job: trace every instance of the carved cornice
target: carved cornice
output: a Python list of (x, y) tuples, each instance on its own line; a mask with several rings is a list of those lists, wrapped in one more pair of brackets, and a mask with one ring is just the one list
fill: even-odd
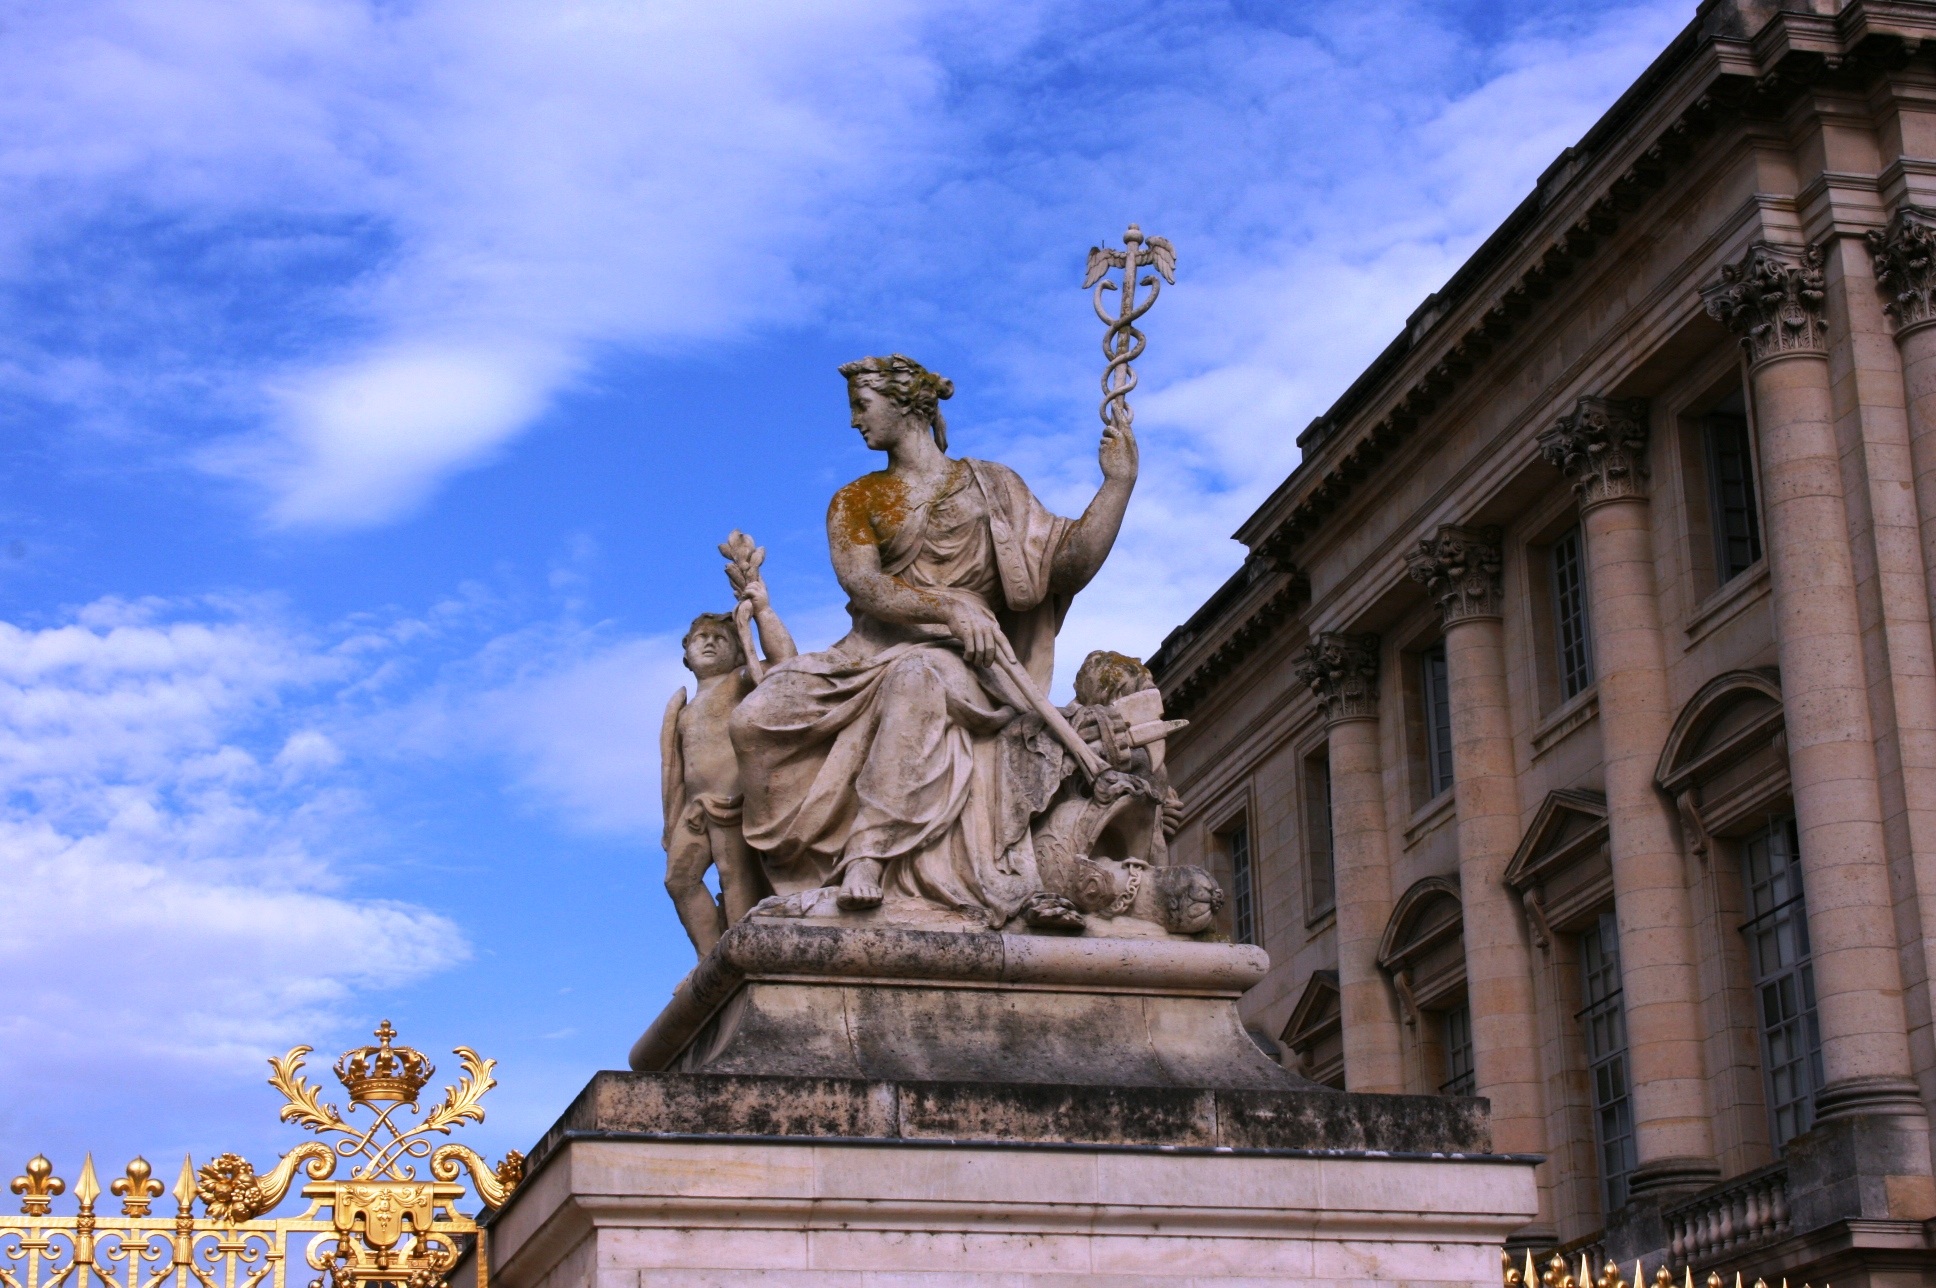
[(1574, 410), (1538, 436), (1537, 445), (1541, 458), (1570, 477), (1583, 507), (1629, 498), (1646, 498), (1648, 477), (1646, 455), (1649, 427), (1646, 401), (1586, 396), (1580, 398)]
[(1814, 245), (1798, 248), (1759, 241), (1753, 243), (1740, 263), (1721, 266), (1721, 281), (1700, 291), (1708, 313), (1736, 333), (1753, 363), (1799, 354), (1822, 354), (1826, 352), (1825, 292), (1821, 250)]
[(1340, 632), (1320, 632), (1295, 662), (1296, 676), (1313, 690), (1329, 724), (1356, 719), (1376, 719), (1377, 713), (1379, 658), (1379, 638), (1374, 634), (1352, 634)]
[(1441, 526), (1433, 536), (1421, 539), (1418, 550), (1406, 559), (1409, 576), (1424, 585), (1439, 608), (1444, 627), (1471, 619), (1503, 616), (1501, 530), (1497, 527), (1470, 528), (1447, 524)]
[[(1147, 664), (1163, 690), (1166, 715), (1184, 717), (1228, 674), (1274, 637), (1284, 623), (1309, 596), (1309, 581), (1300, 570), (1254, 555), (1190, 620), (1169, 635)], [(1219, 628), (1232, 605), (1248, 597), (1258, 584), (1277, 576), (1277, 588), (1226, 631)], [(1198, 641), (1200, 633), (1207, 633), (1218, 628), (1216, 647), (1197, 657), (1186, 672), (1178, 666)]]
[(1936, 213), (1908, 204), (1897, 210), (1885, 232), (1871, 231), (1866, 235), (1878, 287), (1886, 297), (1884, 307), (1901, 333), (1936, 320)]

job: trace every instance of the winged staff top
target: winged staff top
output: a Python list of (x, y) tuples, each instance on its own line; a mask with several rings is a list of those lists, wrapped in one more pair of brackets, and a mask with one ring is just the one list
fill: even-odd
[[(1137, 379), (1130, 364), (1143, 354), (1147, 338), (1132, 324), (1152, 307), (1162, 287), (1155, 275), (1137, 276), (1140, 269), (1152, 266), (1165, 282), (1175, 284), (1175, 251), (1169, 240), (1160, 236), (1144, 237), (1138, 225), (1130, 224), (1124, 236), (1124, 250), (1093, 246), (1089, 251), (1083, 288), (1094, 288), (1093, 303), (1097, 314), (1107, 327), (1101, 348), (1109, 361), (1102, 378), (1103, 397), (1098, 413), (1105, 424), (1128, 426), (1134, 417), (1126, 397), (1136, 387)], [(1104, 293), (1120, 289), (1121, 295), (1114, 317), (1104, 308)], [(1113, 269), (1123, 272), (1121, 288), (1106, 276)], [(1138, 299), (1138, 287), (1148, 287), (1148, 295)]]

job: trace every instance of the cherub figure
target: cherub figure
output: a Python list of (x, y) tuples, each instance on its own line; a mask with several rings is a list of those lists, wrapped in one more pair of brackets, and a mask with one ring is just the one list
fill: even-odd
[[(772, 608), (759, 568), (765, 553), (737, 530), (720, 549), (729, 559), (728, 577), (740, 601), (734, 614), (704, 613), (695, 618), (683, 641), (684, 663), (698, 681), (690, 701), (683, 686), (674, 693), (667, 706), (661, 730), (663, 841), (667, 854), (666, 888), (688, 934), (701, 958), (768, 892), (758, 856), (746, 845), (741, 826), (743, 799), (738, 763), (728, 733), (728, 719), (769, 668), (796, 655), (794, 640)], [(721, 893), (717, 902), (703, 881), (708, 867), (717, 868)], [(751, 655), (753, 639), (747, 624), (756, 624), (765, 659)]]

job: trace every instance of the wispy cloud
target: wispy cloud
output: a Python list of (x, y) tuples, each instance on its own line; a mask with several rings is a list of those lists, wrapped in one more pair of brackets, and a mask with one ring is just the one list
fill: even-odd
[(432, 911), (349, 889), (342, 867), (346, 829), (364, 821), (360, 792), (337, 771), (343, 756), (330, 735), (310, 722), (327, 718), (327, 695), (353, 668), (261, 605), (101, 601), (61, 624), (30, 630), (0, 623), (0, 851), (6, 855), (0, 961), (8, 985), (0, 1016), (0, 1098), (58, 1096), (67, 1082), (58, 1071), (135, 1059), (150, 1065), (238, 1067), (307, 1028), (334, 1026), (353, 990), (413, 980), (461, 959), (468, 950), (457, 926)]
[[(213, 383), (251, 430), (201, 453), (203, 464), (262, 487), (277, 524), (361, 525), (402, 514), (448, 473), (484, 458), (533, 421), (600, 346), (681, 343), (721, 335), (797, 308), (797, 267), (856, 189), (876, 180), (893, 142), (911, 142), (938, 75), (901, 4), (852, 0), (775, 4), (529, 4), (444, 0), (398, 7), (337, 0), (259, 0), (251, 4), (97, 1), (14, 14), (0, 100), (0, 186), (12, 211), (36, 213), (0, 250), (0, 269), (30, 276), (82, 254), (73, 238), (109, 235), (133, 260), (86, 265), (94, 286), (125, 294), (133, 316), (70, 320), (72, 346), (117, 349), (121, 375)], [(17, 377), (45, 393), (85, 394), (90, 375), (44, 351), (16, 357)], [(241, 358), (202, 347), (226, 331), (261, 357)], [(187, 317), (204, 335), (143, 333)]]

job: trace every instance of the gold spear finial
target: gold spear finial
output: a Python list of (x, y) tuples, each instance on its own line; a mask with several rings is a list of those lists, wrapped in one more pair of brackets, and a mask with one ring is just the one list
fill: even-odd
[(196, 1179), (191, 1156), (185, 1153), (183, 1165), (180, 1175), (172, 1191), (172, 1196), (177, 1201), (179, 1214), (186, 1215), (191, 1212), (193, 1202), (197, 1196)]
[(84, 1156), (83, 1169), (75, 1188), (75, 1195), (78, 1201), (81, 1215), (88, 1215), (92, 1213), (95, 1200), (99, 1197), (101, 1191), (92, 1161), (91, 1152)]

